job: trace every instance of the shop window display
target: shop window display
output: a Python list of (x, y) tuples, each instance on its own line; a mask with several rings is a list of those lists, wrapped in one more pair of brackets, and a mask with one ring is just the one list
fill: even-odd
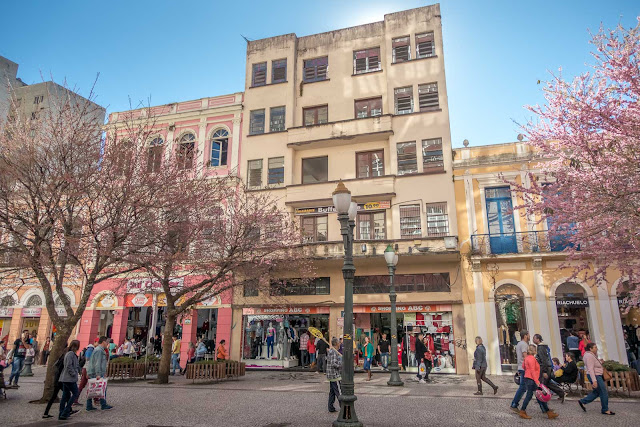
[(500, 350), (500, 357), (503, 370), (516, 370), (517, 358), (515, 348), (520, 338), (519, 331), (527, 328), (526, 322), (524, 294), (521, 289), (514, 285), (510, 284), (499, 286), (495, 293), (495, 306), (497, 322), (497, 331)]
[(590, 310), (588, 298), (582, 286), (575, 283), (568, 282), (560, 285), (556, 291), (556, 302), (560, 333), (561, 339), (566, 351), (566, 338), (571, 330), (578, 331), (582, 330), (586, 331), (590, 330)]
[(623, 333), (628, 361), (630, 363), (640, 359), (640, 328), (639, 324), (640, 318), (640, 307), (636, 306), (629, 306), (629, 297), (632, 293), (637, 285), (632, 285), (625, 281), (619, 285), (617, 295)]

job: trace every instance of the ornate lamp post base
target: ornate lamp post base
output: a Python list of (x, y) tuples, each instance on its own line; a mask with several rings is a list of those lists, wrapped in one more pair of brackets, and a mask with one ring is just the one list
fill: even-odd
[(389, 381), (387, 383), (388, 386), (403, 386), (404, 382), (400, 379), (399, 372), (399, 367), (390, 367), (389, 369), (391, 373), (391, 377)]
[(354, 395), (343, 395), (338, 398), (340, 402), (340, 413), (337, 420), (332, 423), (333, 427), (345, 427), (349, 426), (354, 427), (362, 427), (363, 423), (359, 421), (355, 413), (355, 407), (354, 403), (358, 398)]

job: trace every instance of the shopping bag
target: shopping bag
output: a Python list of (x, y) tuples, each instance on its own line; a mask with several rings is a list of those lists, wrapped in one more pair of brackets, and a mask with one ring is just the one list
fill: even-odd
[(419, 374), (422, 375), (420, 376), (425, 375), (426, 371), (426, 366), (423, 361), (419, 366)]
[(107, 383), (107, 378), (94, 379), (96, 378), (92, 378), (88, 380), (87, 387), (87, 399), (104, 399), (106, 391)]

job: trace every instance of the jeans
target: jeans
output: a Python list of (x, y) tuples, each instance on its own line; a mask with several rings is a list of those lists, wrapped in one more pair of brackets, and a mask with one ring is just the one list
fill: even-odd
[(22, 357), (14, 357), (12, 365), (12, 369), (9, 381), (10, 385), (15, 377), (15, 383), (13, 384), (17, 385), (19, 379), (20, 373), (24, 367), (24, 360), (26, 360)]
[(306, 350), (300, 350), (301, 355), (300, 356), (300, 362), (303, 367), (307, 365), (308, 353), (308, 351)]
[(79, 394), (77, 383), (73, 382), (63, 382), (62, 385), (63, 393), (60, 402), (59, 417), (69, 417), (73, 403), (77, 398)]
[(330, 381), (330, 389), (328, 403), (328, 410), (331, 412), (336, 411), (335, 407), (334, 406), (334, 401), (337, 400), (340, 395), (340, 383), (337, 381)]
[(173, 375), (175, 375), (175, 370), (177, 369), (180, 371), (181, 368), (179, 362), (179, 354), (172, 354), (171, 358), (172, 374)]
[(310, 363), (312, 363), (316, 362), (316, 353), (314, 352), (309, 354), (310, 359)]
[(51, 397), (48, 402), (45, 410), (44, 415), (48, 415), (51, 407), (55, 400), (58, 396), (59, 392), (62, 388), (62, 383), (56, 381), (54, 385), (54, 389)]
[[(521, 385), (524, 381), (526, 389), (526, 395), (521, 408), (522, 411), (526, 411), (527, 406), (534, 394), (538, 387), (536, 383), (532, 379), (528, 378), (521, 378)], [(549, 410), (547, 403), (540, 401), (536, 399), (539, 404), (541, 409), (543, 413), (547, 413)]]
[(389, 362), (389, 353), (382, 353), (380, 354), (382, 367), (385, 369), (387, 369)]
[(511, 406), (513, 408), (517, 408), (523, 395), (525, 394), (526, 390), (525, 374), (524, 370), (518, 370), (518, 372), (520, 376), (520, 384), (512, 401)]
[(325, 372), (325, 362), (326, 354), (318, 354), (317, 359), (317, 372)]
[[(596, 375), (596, 379), (598, 387), (594, 388), (590, 394), (580, 400), (581, 403), (586, 404), (590, 403), (600, 396), (601, 402), (601, 412), (604, 413), (609, 410), (608, 405), (608, 394), (607, 387), (606, 383), (601, 375)], [(591, 375), (587, 375), (589, 382), (592, 383)]]

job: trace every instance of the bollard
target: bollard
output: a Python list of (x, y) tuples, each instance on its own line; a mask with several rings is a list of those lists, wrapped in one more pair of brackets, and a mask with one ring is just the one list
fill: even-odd
[(25, 358), (24, 367), (20, 374), (21, 376), (26, 377), (32, 376), (34, 375), (31, 368), (33, 363), (34, 363), (34, 356), (29, 356)]

